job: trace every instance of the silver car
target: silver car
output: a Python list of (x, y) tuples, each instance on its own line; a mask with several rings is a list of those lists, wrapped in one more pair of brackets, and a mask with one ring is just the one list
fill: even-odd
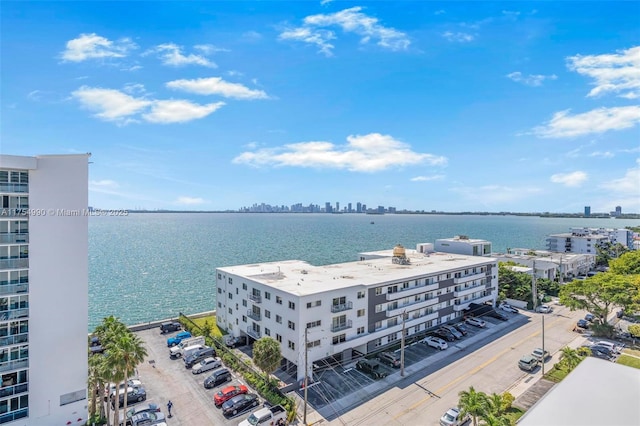
[(192, 368), (192, 374), (199, 374), (206, 371), (215, 369), (221, 367), (222, 365), (221, 359), (218, 357), (209, 357), (196, 364)]

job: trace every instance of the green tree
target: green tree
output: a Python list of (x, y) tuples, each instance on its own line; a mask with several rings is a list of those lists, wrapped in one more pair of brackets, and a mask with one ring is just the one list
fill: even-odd
[(280, 345), (277, 341), (270, 337), (262, 337), (253, 344), (253, 363), (264, 372), (267, 377), (272, 373), (280, 366), (281, 358), (282, 358)]
[(459, 399), (458, 406), (460, 409), (460, 413), (461, 417), (465, 417), (468, 413), (472, 417), (474, 426), (478, 426), (478, 418), (486, 415), (490, 407), (487, 395), (482, 392), (477, 392), (472, 385), (468, 391), (461, 391), (459, 394)]
[[(124, 389), (125, 394), (123, 408), (126, 414), (128, 403), (126, 393), (128, 389), (127, 382), (134, 374), (137, 367), (144, 359), (148, 354), (141, 339), (127, 329), (127, 332), (118, 337), (108, 349), (108, 357), (114, 358), (114, 364), (115, 368), (121, 371), (121, 375), (125, 384)], [(119, 400), (117, 395), (115, 400), (117, 405)], [(116, 417), (114, 424), (119, 424)], [(118, 409), (115, 413), (118, 414)]]
[(606, 266), (610, 264), (612, 260), (614, 260), (618, 258), (624, 254), (629, 252), (629, 249), (625, 246), (619, 243), (606, 242), (601, 244), (596, 247), (597, 252), (596, 259), (596, 265), (601, 266)]
[(629, 325), (628, 329), (630, 334), (634, 337), (640, 337), (640, 324), (631, 324), (633, 325)]
[(506, 417), (501, 416), (497, 416), (491, 413), (488, 413), (482, 417), (483, 425), (484, 426), (510, 426), (511, 424), (510, 420)]
[(609, 263), (609, 272), (617, 274), (626, 275), (636, 275), (640, 274), (640, 250), (635, 250), (626, 253), (622, 255), (618, 258), (613, 260)]
[(573, 349), (569, 347), (565, 347), (561, 349), (560, 361), (561, 363), (567, 370), (567, 371), (571, 371), (581, 362), (583, 358), (578, 354), (577, 350)]
[(605, 323), (608, 316), (614, 306), (630, 306), (632, 302), (634, 287), (630, 280), (623, 275), (619, 275), (611, 272), (606, 272), (595, 275), (584, 280), (575, 280), (564, 285), (560, 291), (560, 302), (569, 307), (572, 311), (578, 309), (583, 309), (593, 313)]
[(90, 399), (89, 410), (90, 418), (94, 418), (96, 416), (96, 412), (101, 419), (105, 417), (103, 398), (105, 388), (107, 380), (108, 380), (106, 368), (103, 356), (90, 354), (88, 361), (88, 387), (90, 394)]

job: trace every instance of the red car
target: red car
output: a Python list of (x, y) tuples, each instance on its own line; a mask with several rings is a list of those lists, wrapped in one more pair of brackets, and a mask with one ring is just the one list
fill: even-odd
[(238, 386), (229, 386), (216, 393), (214, 396), (214, 402), (216, 407), (220, 407), (224, 402), (238, 395), (243, 394), (248, 394), (248, 388), (243, 385)]

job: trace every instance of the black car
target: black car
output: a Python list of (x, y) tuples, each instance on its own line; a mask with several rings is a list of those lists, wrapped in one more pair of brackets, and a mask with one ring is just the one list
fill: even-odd
[(440, 330), (436, 330), (433, 334), (449, 342), (455, 341), (456, 340), (455, 336), (451, 333), (443, 329), (438, 329)]
[(383, 371), (379, 362), (374, 360), (360, 359), (356, 364), (356, 369), (363, 372), (367, 374), (374, 379), (380, 379), (386, 377), (387, 373)]
[(201, 349), (190, 355), (184, 358), (185, 369), (190, 369), (196, 364), (208, 357), (216, 357), (216, 352), (214, 348), (210, 347), (206, 347)]
[(577, 322), (577, 327), (585, 329), (587, 329), (589, 328), (589, 324), (587, 320), (583, 319), (579, 319)]
[(604, 354), (608, 357), (610, 358), (614, 356), (615, 355), (611, 350), (611, 349), (605, 346), (597, 345), (593, 345), (595, 346), (591, 346), (591, 350), (600, 352)]
[[(144, 388), (140, 387), (136, 387), (134, 388), (129, 388), (127, 395), (127, 405), (130, 405), (136, 402), (140, 402), (146, 400), (146, 392)], [(119, 402), (118, 406), (119, 408), (123, 407), (124, 403), (124, 395), (120, 393), (119, 398)], [(112, 395), (111, 400), (111, 405), (114, 410), (115, 408), (115, 395)]]
[(175, 321), (170, 321), (172, 322), (165, 322), (160, 325), (160, 330), (162, 335), (163, 334), (176, 331), (181, 330), (182, 327), (180, 323)]
[(494, 310), (486, 314), (489, 316), (503, 321), (507, 321), (509, 319), (508, 316), (507, 316), (501, 312)]
[(90, 339), (90, 345), (89, 343), (91, 355), (92, 354), (100, 354), (104, 352), (104, 349), (99, 338), (96, 336), (92, 336)]
[(606, 351), (600, 349), (605, 349), (607, 348), (599, 347), (591, 347), (591, 355), (595, 357), (607, 360), (609, 360), (613, 357)]
[(238, 347), (239, 346), (243, 346), (247, 344), (247, 337), (245, 336), (227, 336), (224, 340), (226, 346), (232, 348)]
[(223, 415), (228, 417), (232, 417), (244, 412), (250, 409), (250, 408), (258, 406), (259, 402), (258, 395), (253, 393), (248, 393), (235, 396), (222, 404), (222, 409)]
[(203, 384), (204, 388), (208, 389), (216, 387), (224, 383), (228, 382), (232, 380), (232, 376), (230, 371), (226, 368), (222, 368), (217, 370), (205, 379)]
[(468, 334), (468, 329), (464, 324), (460, 323), (452, 325), (457, 329), (457, 330), (465, 336)]

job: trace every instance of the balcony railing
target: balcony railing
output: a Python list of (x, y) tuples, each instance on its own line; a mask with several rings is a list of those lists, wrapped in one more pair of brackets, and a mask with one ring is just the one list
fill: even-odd
[(25, 408), (20, 410), (8, 413), (0, 416), (0, 424), (11, 422), (18, 419), (28, 417), (28, 412), (29, 414), (28, 408)]
[(261, 303), (261, 295), (249, 294), (249, 300), (255, 303)]
[(331, 330), (332, 332), (336, 332), (352, 328), (352, 320), (347, 320), (347, 321), (332, 325)]
[(335, 304), (331, 306), (331, 312), (333, 313), (340, 312), (352, 309), (353, 307), (353, 303), (351, 302), (345, 302), (347, 303), (339, 304)]
[(29, 309), (27, 308), (23, 308), (25, 309), (21, 309), (9, 310), (0, 312), (0, 321), (5, 321), (14, 319), (27, 318), (29, 315)]
[(27, 258), (16, 258), (14, 259), (4, 259), (0, 260), (0, 269), (8, 269), (27, 268), (29, 265), (29, 259)]
[(23, 284), (4, 285), (0, 284), (0, 295), (5, 295), (19, 293), (26, 293), (29, 291), (29, 287), (28, 283), (21, 283)]
[(418, 286), (409, 287), (400, 289), (396, 292), (386, 293), (386, 299), (388, 301), (413, 296), (417, 294), (425, 293), (437, 290), (439, 285), (437, 281), (434, 283), (422, 284)]
[(0, 372), (12, 370), (15, 370), (28, 367), (29, 363), (29, 362), (28, 358), (24, 359), (4, 362), (0, 362)]
[(479, 273), (468, 275), (463, 276), (455, 278), (454, 279), (454, 284), (458, 284), (476, 280), (486, 278), (486, 273), (482, 272), (484, 273)]
[(28, 184), (26, 183), (0, 183), (0, 192), (26, 193), (28, 192)]
[(23, 383), (21, 384), (14, 385), (12, 386), (4, 387), (0, 389), (0, 398), (6, 397), (23, 393), (28, 391), (28, 385), (27, 383)]
[(482, 288), (486, 285), (486, 283), (482, 283), (480, 284), (468, 287), (458, 286), (456, 286), (457, 290), (455, 288), (454, 291), (454, 297), (460, 297), (474, 292)]
[(29, 243), (29, 237), (28, 233), (0, 233), (0, 244), (24, 243)]
[(261, 315), (259, 312), (255, 312), (252, 310), (248, 310), (247, 312), (247, 316), (252, 319), (258, 321), (262, 320), (261, 319)]
[(247, 327), (247, 334), (251, 337), (257, 340), (261, 338), (261, 334), (260, 332), (255, 330), (251, 327)]
[(9, 336), (0, 337), (0, 347), (5, 346), (16, 344), (24, 343), (28, 342), (28, 333), (24, 333), (24, 334), (13, 335)]

